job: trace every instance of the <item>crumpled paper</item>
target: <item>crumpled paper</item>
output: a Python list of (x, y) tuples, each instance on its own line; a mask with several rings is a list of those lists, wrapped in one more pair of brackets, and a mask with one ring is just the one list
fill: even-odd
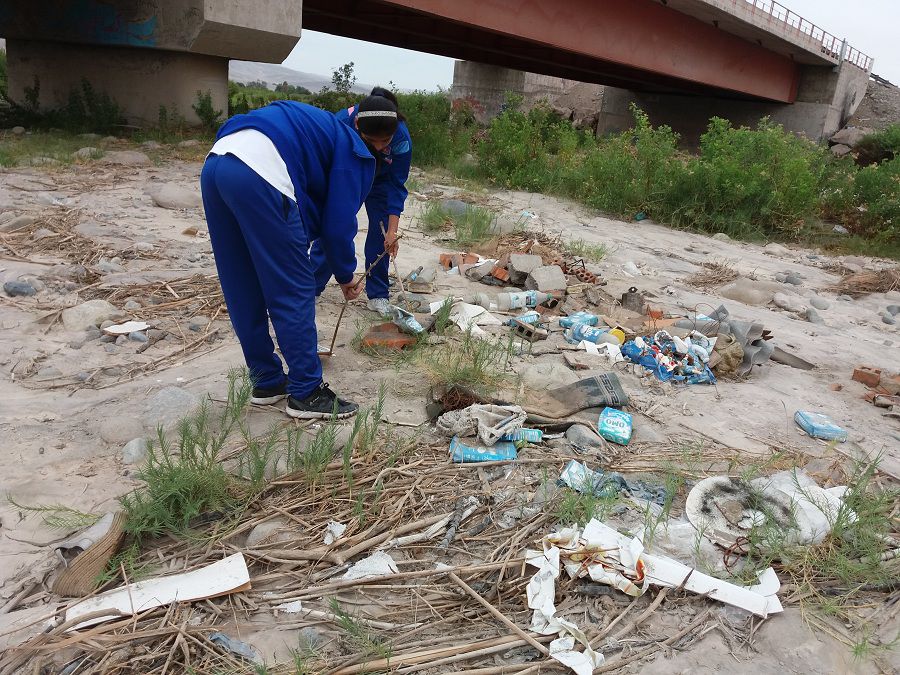
[(334, 521), (330, 521), (326, 527), (324, 538), (324, 543), (326, 546), (332, 544), (342, 536), (347, 527), (348, 526)]
[(398, 569), (394, 560), (390, 555), (382, 551), (378, 551), (359, 561), (349, 568), (341, 578), (345, 580), (352, 580), (397, 573)]
[(519, 406), (503, 406), (491, 404), (474, 404), (464, 409), (446, 412), (437, 419), (436, 424), (438, 431), (448, 436), (459, 436), (463, 437), (477, 435), (485, 445), (492, 446), (503, 436), (514, 432), (522, 428), (527, 418), (527, 413)]

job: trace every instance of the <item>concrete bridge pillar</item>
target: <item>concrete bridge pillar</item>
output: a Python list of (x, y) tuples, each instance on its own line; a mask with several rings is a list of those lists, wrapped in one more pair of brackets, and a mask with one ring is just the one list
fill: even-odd
[(191, 123), (199, 121), (192, 107), (197, 100), (197, 92), (210, 92), (215, 109), (227, 111), (228, 60), (232, 58), (281, 63), (300, 39), (302, 0), (129, 0), (49, 0), (38, 3), (3, 3), (0, 7), (0, 36), (7, 38), (9, 97), (20, 104), (36, 94), (39, 108), (48, 109), (65, 105), (72, 91), (80, 89), (85, 78), (94, 90), (108, 94), (122, 108), (130, 125), (153, 126), (158, 122), (160, 106), (164, 106), (171, 120), (176, 114)]

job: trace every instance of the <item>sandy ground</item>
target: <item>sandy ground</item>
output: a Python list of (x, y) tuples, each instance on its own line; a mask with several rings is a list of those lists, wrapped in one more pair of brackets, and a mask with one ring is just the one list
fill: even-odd
[[(840, 278), (826, 269), (827, 263), (842, 262), (871, 269), (878, 262), (860, 258), (831, 258), (812, 250), (769, 248), (674, 231), (653, 224), (610, 220), (558, 199), (513, 191), (476, 195), (512, 222), (525, 210), (535, 215), (529, 226), (609, 246), (612, 252), (598, 266), (613, 297), (635, 285), (669, 313), (693, 315), (724, 303), (734, 318), (761, 321), (774, 335), (777, 344), (817, 365), (809, 373), (769, 361), (744, 381), (675, 389), (650, 385), (627, 372), (620, 377), (639, 410), (653, 410), (651, 418), (635, 415), (637, 439), (682, 438), (717, 443), (760, 458), (775, 449), (800, 452), (823, 467), (833, 455), (882, 456), (884, 472), (900, 477), (900, 424), (861, 398), (866, 388), (850, 379), (853, 367), (863, 364), (894, 373), (900, 365), (900, 327), (883, 324), (879, 315), (888, 304), (900, 304), (900, 293), (876, 294), (847, 303), (826, 290)], [(242, 364), (239, 346), (222, 316), (213, 323), (223, 337), (134, 379), (125, 378), (132, 366), (154, 360), (203, 335), (189, 329), (190, 310), (159, 325), (184, 338), (163, 341), (139, 355), (133, 342), (110, 353), (97, 339), (80, 344), (84, 333), (37, 320), (77, 300), (84, 286), (46, 278), (51, 265), (69, 262), (43, 252), (24, 261), (13, 255), (0, 256), (0, 283), (30, 275), (44, 279), (45, 288), (32, 298), (0, 298), (0, 427), (3, 467), (0, 491), (25, 504), (62, 503), (82, 510), (102, 510), (135, 486), (134, 467), (123, 464), (120, 450), (136, 427), (149, 434), (158, 417), (147, 406), (159, 390), (176, 385), (198, 397), (223, 395), (227, 370)], [(98, 282), (110, 285), (142, 279), (178, 278), (215, 271), (201, 209), (159, 209), (143, 191), (161, 180), (197, 190), (200, 163), (172, 161), (161, 165), (111, 166), (101, 159), (85, 167), (16, 169), (0, 171), (0, 211), (40, 216), (70, 212), (79, 231), (113, 256), (121, 256), (126, 271), (103, 274)], [(641, 672), (725, 672), (855, 673), (885, 671), (887, 661), (854, 661), (845, 647), (827, 635), (811, 633), (795, 608), (762, 624), (756, 644), (759, 654), (736, 661), (728, 644), (714, 631), (688, 652), (657, 660)], [(387, 419), (415, 423), (424, 421), (422, 378), (370, 359), (349, 347), (357, 323), (373, 320), (361, 302), (353, 304), (343, 320), (336, 355), (325, 364), (326, 378), (341, 395), (368, 404), (382, 381), (388, 381)], [(820, 326), (771, 306), (747, 305), (693, 288), (682, 281), (711, 260), (731, 263), (740, 273), (804, 300), (815, 290), (830, 303)], [(60, 536), (6, 502), (0, 504), (0, 584), (39, 558), (44, 544)], [(545, 387), (577, 380), (558, 353), (524, 357), (517, 367), (526, 386)], [(798, 408), (824, 412), (849, 430), (850, 442), (834, 449), (803, 434), (791, 420)], [(420, 264), (436, 264), (441, 243), (413, 227), (407, 229), (398, 263), (402, 275)], [(318, 310), (321, 335), (330, 336), (339, 306), (338, 288), (328, 288)], [(436, 296), (493, 290), (458, 277), (439, 274)], [(421, 175), (422, 193), (438, 199), (461, 191)], [(787, 271), (802, 277), (801, 287), (776, 283), (774, 276)], [(413, 222), (423, 203), (411, 197), (406, 222)], [(626, 262), (634, 262), (643, 274), (629, 278), (621, 269)], [(278, 417), (277, 410), (255, 412), (262, 422)], [(135, 242), (150, 242), (154, 250), (135, 251)], [(87, 385), (77, 385), (78, 373), (92, 375)], [(199, 235), (182, 234), (190, 225), (199, 229)], [(129, 318), (142, 318), (138, 308)]]

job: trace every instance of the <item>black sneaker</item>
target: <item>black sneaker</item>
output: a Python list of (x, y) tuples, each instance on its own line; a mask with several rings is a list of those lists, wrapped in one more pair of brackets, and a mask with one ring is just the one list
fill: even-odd
[(359, 406), (355, 403), (341, 399), (332, 391), (327, 383), (322, 383), (311, 395), (301, 400), (289, 395), (286, 412), (289, 416), (300, 419), (329, 419), (334, 415), (338, 419), (344, 419), (352, 416), (357, 413)]
[(287, 396), (287, 389), (286, 391), (287, 382), (283, 381), (282, 383), (274, 387), (264, 388), (254, 387), (250, 401), (253, 405), (271, 405), (278, 402)]

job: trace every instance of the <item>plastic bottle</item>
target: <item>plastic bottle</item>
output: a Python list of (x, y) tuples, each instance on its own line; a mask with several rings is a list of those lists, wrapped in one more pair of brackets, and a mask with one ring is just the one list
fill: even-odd
[(559, 321), (559, 325), (564, 328), (570, 328), (577, 324), (582, 324), (592, 326), (596, 326), (599, 321), (599, 317), (584, 311), (580, 311), (565, 317), (560, 317)]
[(610, 335), (610, 331), (605, 328), (598, 328), (583, 324), (577, 324), (564, 332), (564, 336), (567, 341), (572, 344), (577, 344), (583, 340), (597, 344), (601, 344), (606, 343), (619, 345), (620, 343), (616, 336)]
[(533, 325), (539, 323), (541, 320), (541, 315), (536, 311), (530, 311), (506, 321), (507, 325), (513, 326), (516, 320)]
[(512, 293), (501, 293), (497, 295), (497, 306), (501, 311), (505, 311), (529, 307), (533, 308), (549, 299), (551, 296), (546, 293), (532, 290)]

